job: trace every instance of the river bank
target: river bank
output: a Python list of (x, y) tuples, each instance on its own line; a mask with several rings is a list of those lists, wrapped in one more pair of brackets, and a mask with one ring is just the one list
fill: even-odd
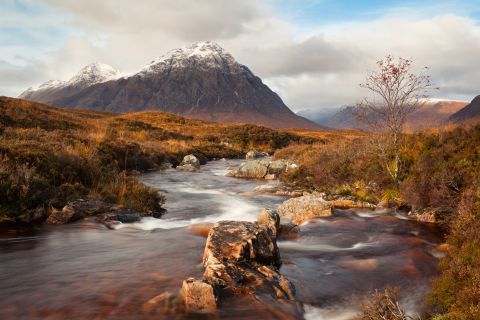
[[(242, 160), (210, 161), (196, 173), (180, 172), (171, 169), (161, 172), (152, 172), (139, 176), (143, 182), (165, 193), (167, 213), (160, 219), (145, 217), (138, 223), (117, 225), (116, 230), (110, 230), (89, 218), (63, 226), (40, 226), (27, 230), (11, 228), (2, 231), (0, 246), (2, 258), (0, 314), (4, 318), (44, 318), (61, 319), (65, 317), (122, 319), (136, 317), (146, 317), (142, 311), (146, 302), (166, 291), (175, 292), (186, 277), (201, 277), (204, 269), (200, 266), (205, 244), (205, 235), (192, 231), (194, 227), (223, 220), (238, 220), (254, 221), (264, 207), (275, 208), (289, 197), (284, 196), (252, 193), (257, 186), (264, 185), (265, 181), (238, 179), (224, 176), (230, 166), (239, 166)], [(409, 311), (420, 311), (422, 295), (429, 289), (429, 281), (436, 273), (436, 266), (441, 255), (435, 248), (441, 241), (441, 234), (435, 226), (407, 220), (398, 212), (362, 210), (335, 210), (333, 216), (309, 220), (302, 224), (300, 238), (278, 241), (282, 262), (280, 272), (294, 283), (301, 301), (305, 304), (306, 318), (347, 319), (357, 311), (361, 299), (374, 289), (390, 285), (400, 287), (402, 302)], [(271, 316), (271, 310), (232, 299), (226, 299), (215, 313), (224, 319), (240, 319), (255, 314), (267, 319)], [(24, 301), (33, 301), (27, 307)], [(273, 185), (279, 182), (267, 182)]]

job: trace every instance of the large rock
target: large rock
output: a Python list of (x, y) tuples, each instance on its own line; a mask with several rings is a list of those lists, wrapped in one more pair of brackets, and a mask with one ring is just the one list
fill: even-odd
[(68, 203), (64, 206), (62, 210), (58, 210), (54, 208), (49, 209), (47, 220), (46, 219), (45, 223), (50, 224), (63, 224), (73, 222), (88, 216), (100, 214), (107, 212), (112, 210), (113, 206), (112, 204), (109, 204), (102, 201), (94, 200), (87, 200), (79, 199)]
[(289, 220), (297, 224), (299, 224), (306, 220), (319, 217), (331, 216), (332, 214), (333, 205), (329, 201), (325, 200), (322, 194), (316, 193), (311, 194), (287, 200), (276, 209), (282, 220)]
[(282, 159), (278, 159), (280, 160), (274, 160), (269, 163), (268, 174), (277, 175), (277, 176), (281, 174), (297, 167), (297, 165), (296, 164), (289, 161)]
[(257, 222), (229, 221), (221, 221), (215, 224), (209, 233), (204, 253), (204, 264), (206, 267), (226, 262), (255, 260), (255, 261), (277, 266), (280, 266), (280, 257), (278, 248), (276, 242), (276, 237), (279, 226), (279, 221), (275, 221), (276, 218), (271, 218), (269, 211), (264, 211)]
[(242, 164), (238, 169), (230, 171), (226, 174), (229, 176), (244, 178), (256, 178), (260, 179), (265, 177), (268, 173), (269, 161), (265, 160), (253, 160)]
[[(62, 224), (69, 223), (91, 216), (95, 216), (96, 221), (100, 222), (111, 228), (116, 224), (121, 223), (131, 223), (139, 221), (144, 214), (142, 214), (132, 209), (98, 200), (89, 200), (79, 199), (67, 203), (61, 210), (51, 207), (48, 211), (45, 223), (50, 224)], [(147, 213), (157, 218), (160, 218), (165, 209), (159, 211)]]
[(185, 156), (180, 164), (176, 168), (176, 170), (181, 171), (183, 171), (192, 172), (197, 170), (200, 169), (200, 161), (194, 155), (190, 154)]
[(254, 149), (255, 150), (251, 150), (246, 154), (245, 159), (249, 159), (248, 160), (260, 158), (267, 157), (269, 156), (269, 154), (265, 152), (261, 152)]
[(258, 160), (254, 160), (248, 161), (244, 163), (237, 169), (230, 170), (227, 174), (229, 176), (243, 178), (252, 178), (272, 180), (277, 178), (281, 173), (286, 172), (291, 169), (298, 167), (293, 163), (282, 159), (273, 161), (269, 161), (265, 159), (260, 159)]
[(195, 278), (190, 278), (183, 281), (181, 292), (186, 306), (187, 312), (192, 312), (196, 313), (203, 312), (210, 312), (216, 309), (216, 298), (215, 294), (214, 289), (211, 284), (203, 280), (193, 279)]
[(276, 212), (264, 209), (256, 222), (228, 221), (217, 222), (210, 230), (206, 244), (203, 259), (205, 270), (202, 280), (190, 279), (183, 283), (182, 290), (187, 311), (200, 312), (212, 309), (217, 300), (223, 296), (235, 295), (254, 298), (257, 302), (263, 300), (258, 297), (268, 297), (268, 299), (283, 299), (282, 307), (290, 310), (291, 314), (295, 314), (294, 318), (302, 318), (302, 308), (296, 297), (295, 289), (292, 283), (278, 272), (281, 262), (279, 250), (276, 241), (280, 231), (280, 218)]

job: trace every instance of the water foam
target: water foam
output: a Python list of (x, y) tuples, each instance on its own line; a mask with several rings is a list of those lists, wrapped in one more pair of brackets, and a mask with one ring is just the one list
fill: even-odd
[(300, 251), (324, 251), (328, 252), (341, 251), (352, 251), (370, 247), (376, 247), (379, 243), (378, 241), (366, 242), (361, 242), (357, 243), (350, 247), (339, 247), (326, 244), (307, 244), (294, 241), (281, 241), (277, 243), (280, 248), (297, 250)]
[(158, 219), (149, 217), (145, 217), (140, 221), (135, 223), (121, 224), (117, 224), (114, 229), (131, 228), (143, 230), (164, 229), (169, 229), (185, 227), (191, 225), (208, 222), (214, 223), (223, 220), (246, 221), (255, 221), (262, 209), (258, 206), (223, 192), (218, 192), (215, 190), (204, 190), (201, 192), (197, 190), (194, 192), (201, 193), (221, 195), (215, 200), (217, 201), (220, 213), (218, 213), (190, 219), (174, 219), (162, 218)]

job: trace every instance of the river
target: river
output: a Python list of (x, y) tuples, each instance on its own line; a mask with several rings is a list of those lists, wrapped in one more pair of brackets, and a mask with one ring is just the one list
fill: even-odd
[[(191, 276), (200, 277), (203, 271), (201, 259), (206, 239), (194, 226), (221, 220), (254, 220), (263, 207), (274, 208), (287, 198), (279, 196), (253, 194), (252, 189), (266, 182), (225, 177), (227, 167), (240, 165), (239, 160), (209, 162), (197, 173), (176, 172), (172, 169), (142, 175), (142, 180), (165, 193), (167, 201), (165, 207), (168, 211), (162, 219), (145, 218), (138, 223), (120, 225), (113, 231), (89, 218), (64, 226), (0, 226), (0, 319), (147, 319), (143, 306), (149, 299), (166, 291), (174, 292), (179, 289), (182, 280)], [(435, 275), (440, 253), (434, 249), (441, 241), (439, 230), (433, 226), (406, 220), (402, 213), (359, 210), (336, 210), (334, 216), (310, 220), (302, 225), (300, 239), (279, 242), (283, 264), (280, 271), (295, 284), (299, 297), (305, 303), (306, 319), (349, 319), (357, 312), (362, 298), (376, 288), (394, 286), (399, 288), (402, 305), (411, 313), (418, 312), (431, 279)], [(217, 315), (223, 319), (269, 319), (269, 311), (232, 301), (221, 305)]]

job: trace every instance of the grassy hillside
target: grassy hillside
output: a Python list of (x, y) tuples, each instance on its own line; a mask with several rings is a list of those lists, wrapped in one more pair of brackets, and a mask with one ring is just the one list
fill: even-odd
[(157, 169), (166, 161), (176, 166), (185, 155), (192, 153), (198, 157), (202, 163), (209, 159), (242, 157), (248, 149), (255, 148), (270, 152), (293, 143), (314, 143), (319, 139), (252, 125), (226, 126), (195, 120), (191, 120), (169, 114), (154, 112), (146, 112), (123, 115), (103, 112), (57, 109), (42, 104), (0, 96), (0, 218), (11, 220), (31, 210), (47, 210), (49, 206), (62, 207), (67, 201), (84, 197), (98, 198), (120, 204), (147, 213), (160, 209), (163, 199), (156, 191), (141, 184), (136, 178), (134, 173)]
[(399, 185), (394, 185), (386, 173), (375, 145), (367, 137), (356, 136), (351, 139), (337, 140), (309, 145), (293, 144), (276, 152), (275, 157), (293, 159), (300, 164), (299, 169), (284, 175), (282, 179), (287, 183), (334, 194), (352, 195), (369, 201), (391, 200), (408, 205), (418, 212), (433, 212), (445, 229), (448, 248), (446, 256), (440, 263), (441, 276), (434, 282), (433, 290), (429, 298), (432, 318), (436, 320), (457, 319), (467, 320), (480, 319), (480, 146), (480, 124), (473, 126), (461, 126), (407, 135), (401, 154), (403, 174)]

